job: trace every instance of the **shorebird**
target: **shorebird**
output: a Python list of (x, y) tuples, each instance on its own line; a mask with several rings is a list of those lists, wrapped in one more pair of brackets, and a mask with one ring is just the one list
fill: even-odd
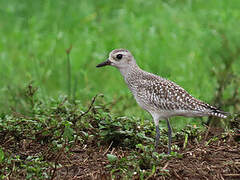
[(168, 128), (168, 154), (172, 153), (171, 152), (172, 130), (169, 120), (170, 117), (177, 116), (194, 117), (213, 116), (221, 118), (226, 118), (226, 112), (224, 112), (215, 107), (212, 106), (197, 99), (192, 96), (185, 90), (181, 87), (175, 83), (171, 81), (143, 70), (137, 65), (136, 61), (131, 52), (125, 49), (116, 49), (111, 51), (107, 60), (97, 65), (96, 67), (101, 67), (109, 65), (118, 68), (123, 77), (128, 87), (132, 93), (138, 104), (144, 109), (150, 113), (154, 121), (156, 129), (155, 146), (155, 150), (158, 148), (160, 134), (159, 129), (159, 120), (166, 120)]

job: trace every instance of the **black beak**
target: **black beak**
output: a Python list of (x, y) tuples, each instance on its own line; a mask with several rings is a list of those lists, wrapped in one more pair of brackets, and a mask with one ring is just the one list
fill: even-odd
[(111, 62), (108, 58), (107, 60), (97, 65), (96, 67), (102, 67), (107, 65), (111, 65)]

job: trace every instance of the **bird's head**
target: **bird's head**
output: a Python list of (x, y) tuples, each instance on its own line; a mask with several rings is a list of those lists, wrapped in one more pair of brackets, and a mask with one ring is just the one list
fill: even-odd
[(107, 60), (97, 65), (96, 67), (102, 67), (108, 65), (110, 65), (118, 68), (119, 69), (126, 68), (136, 63), (134, 58), (130, 52), (131, 51), (129, 51), (125, 49), (116, 49), (111, 52), (110, 52), (109, 56)]

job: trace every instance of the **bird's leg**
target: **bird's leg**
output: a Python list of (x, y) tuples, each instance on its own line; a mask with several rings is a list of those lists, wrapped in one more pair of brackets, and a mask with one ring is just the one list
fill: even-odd
[(157, 151), (157, 148), (159, 143), (160, 133), (159, 129), (159, 125), (156, 125), (156, 132), (155, 145), (155, 151)]
[(170, 124), (169, 119), (165, 119), (167, 120), (168, 130), (168, 154), (172, 153), (171, 152), (171, 148), (172, 136), (172, 129)]

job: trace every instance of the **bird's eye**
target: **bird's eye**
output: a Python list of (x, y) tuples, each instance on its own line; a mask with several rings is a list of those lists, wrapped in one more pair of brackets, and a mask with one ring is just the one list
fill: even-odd
[(121, 58), (122, 60), (122, 54), (119, 54), (115, 57), (120, 60)]

